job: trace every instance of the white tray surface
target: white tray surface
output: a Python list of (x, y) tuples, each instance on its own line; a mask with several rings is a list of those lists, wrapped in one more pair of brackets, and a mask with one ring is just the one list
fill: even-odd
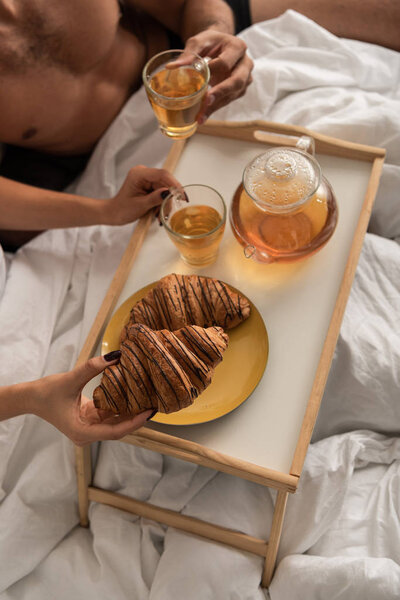
[[(219, 452), (242, 460), (285, 473), (289, 473), (301, 426), (328, 328), (332, 315), (369, 180), (372, 163), (324, 155), (316, 155), (324, 174), (333, 186), (339, 209), (339, 220), (335, 233), (324, 249), (309, 259), (291, 265), (273, 264), (258, 264), (244, 257), (242, 248), (235, 240), (228, 222), (217, 262), (209, 267), (196, 270), (182, 262), (166, 233), (157, 222), (153, 223), (117, 303), (117, 308), (138, 289), (172, 272), (187, 274), (196, 273), (221, 279), (241, 290), (255, 304), (262, 316), (268, 331), (270, 347), (269, 360), (262, 380), (246, 402), (229, 414), (215, 421), (195, 426), (170, 426), (151, 424), (152, 428), (198, 443)], [(223, 195), (228, 207), (234, 192), (241, 180), (243, 168), (253, 157), (267, 149), (266, 145), (202, 135), (197, 135), (188, 141), (175, 173), (182, 184), (201, 183), (215, 187)], [(85, 388), (85, 393), (91, 393), (98, 380)]]

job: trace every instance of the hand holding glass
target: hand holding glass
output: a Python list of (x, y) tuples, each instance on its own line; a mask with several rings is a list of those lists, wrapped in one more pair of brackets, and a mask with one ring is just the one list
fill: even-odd
[(226, 207), (222, 196), (214, 189), (205, 185), (187, 185), (180, 190), (173, 191), (162, 203), (160, 213), (161, 221), (170, 238), (177, 248), (183, 261), (194, 266), (203, 266), (208, 265), (215, 261), (225, 228), (226, 216)]
[(197, 130), (197, 118), (200, 112), (207, 89), (210, 75), (207, 60), (193, 53), (190, 57), (185, 56), (185, 65), (178, 61), (175, 67), (174, 62), (182, 58), (184, 50), (169, 50), (160, 53), (149, 60), (143, 69), (143, 80), (148, 97), (158, 121), (161, 132), (174, 139), (179, 139), (191, 136)]

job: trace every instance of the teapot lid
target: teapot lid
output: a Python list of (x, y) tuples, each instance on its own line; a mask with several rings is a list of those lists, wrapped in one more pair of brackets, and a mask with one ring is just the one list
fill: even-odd
[(321, 180), (321, 169), (315, 158), (300, 150), (288, 147), (278, 147), (269, 150), (253, 159), (246, 167), (243, 176), (243, 184), (246, 191), (255, 202), (262, 208), (281, 213), (288, 212), (301, 205), (316, 192)]

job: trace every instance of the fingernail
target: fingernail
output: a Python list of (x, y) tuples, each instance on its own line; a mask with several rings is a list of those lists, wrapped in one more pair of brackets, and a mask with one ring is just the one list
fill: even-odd
[(213, 95), (209, 95), (207, 98), (207, 106), (211, 106), (214, 102), (215, 100), (215, 96)]
[(163, 191), (162, 190), (161, 195), (160, 193), (162, 199), (164, 199), (170, 195), (170, 191), (168, 189)]
[(187, 192), (183, 192), (184, 198), (186, 202), (189, 202), (189, 199), (186, 193)]
[(158, 411), (156, 408), (147, 418), (147, 420), (151, 420), (155, 415)]
[(121, 355), (121, 351), (119, 350), (115, 350), (105, 354), (103, 358), (108, 362), (109, 362), (120, 359)]

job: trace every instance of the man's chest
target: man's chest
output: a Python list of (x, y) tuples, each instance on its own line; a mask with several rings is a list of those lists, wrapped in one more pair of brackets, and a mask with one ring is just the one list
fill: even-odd
[[(24, 14), (24, 20), (9, 29), (9, 39), (4, 38), (0, 27), (0, 84), (3, 92), (0, 96), (0, 141), (53, 151), (68, 152), (92, 146), (126, 101), (130, 89), (140, 73), (143, 52), (136, 37), (119, 27), (119, 8), (117, 2), (106, 0), (71, 0), (46, 3), (49, 23), (43, 21), (45, 8), (40, 0), (34, 0)], [(55, 4), (68, 4), (64, 11), (57, 11)]]
[[(21, 73), (34, 66), (57, 66), (74, 74), (87, 72), (104, 60), (113, 45), (120, 18), (120, 9), (117, 0), (16, 0), (13, 4), (15, 9), (0, 15), (0, 72)], [(0, 0), (0, 5), (6, 0)]]

